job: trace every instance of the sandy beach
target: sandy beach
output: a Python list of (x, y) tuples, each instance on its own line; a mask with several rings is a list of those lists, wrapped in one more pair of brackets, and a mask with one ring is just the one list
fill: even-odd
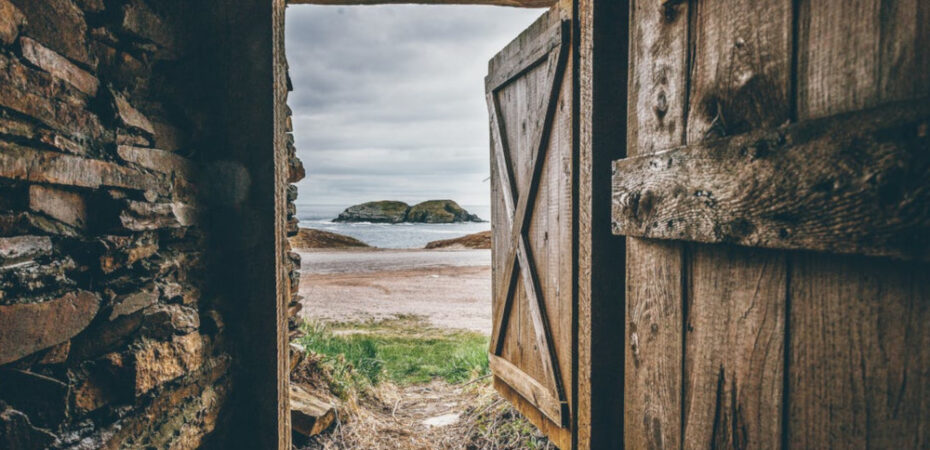
[(300, 316), (309, 319), (341, 322), (385, 319), (402, 315), (417, 315), (425, 317), (431, 324), (438, 327), (467, 329), (489, 334), (491, 326), (491, 250), (444, 250), (328, 249), (324, 250), (297, 250), (302, 259), (300, 290), (304, 306)]

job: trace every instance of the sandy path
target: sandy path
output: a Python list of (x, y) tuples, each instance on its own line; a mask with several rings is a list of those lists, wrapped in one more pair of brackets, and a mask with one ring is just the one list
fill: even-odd
[(491, 326), (491, 279), (489, 250), (328, 250), (324, 251), (299, 251), (302, 261), (300, 293), (304, 297), (301, 317), (327, 321), (353, 321), (390, 318), (400, 315), (420, 315), (437, 327), (469, 329), (489, 334)]

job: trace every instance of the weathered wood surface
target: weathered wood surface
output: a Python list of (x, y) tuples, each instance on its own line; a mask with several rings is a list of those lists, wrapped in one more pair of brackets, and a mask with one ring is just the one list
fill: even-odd
[[(500, 314), (509, 316), (515, 285), (512, 278), (519, 273), (526, 299), (537, 348), (542, 350), (541, 363), (548, 380), (555, 389), (557, 397), (562, 402), (565, 398), (556, 352), (552, 343), (551, 330), (545, 312), (545, 306), (537, 266), (532, 258), (527, 232), (541, 182), (549, 136), (558, 100), (565, 61), (561, 46), (553, 48), (548, 45), (541, 47), (549, 51), (532, 59), (520, 58), (520, 62), (529, 66), (535, 64), (538, 58), (546, 57), (544, 86), (551, 86), (548, 93), (543, 89), (545, 110), (538, 125), (538, 130), (531, 140), (529, 148), (520, 148), (515, 151), (529, 151), (532, 163), (531, 176), (523, 181), (516, 192), (520, 192), (519, 200), (515, 201), (511, 187), (516, 186), (507, 161), (507, 153), (515, 150), (507, 149), (500, 136), (505, 136), (494, 90), (498, 87), (491, 84), (488, 99), (491, 108), (492, 122), (496, 127), (495, 159), (498, 165), (498, 174), (506, 207), (505, 222), (511, 229), (511, 236), (515, 236), (517, 241), (507, 252), (503, 281), (497, 296), (503, 299), (505, 305)], [(502, 351), (502, 340), (507, 327), (501, 326), (495, 336), (492, 349), (495, 355)], [(567, 412), (560, 408), (555, 416), (542, 409), (556, 423), (567, 426)], [(542, 37), (544, 41), (553, 41), (547, 34), (556, 35), (562, 41), (561, 27), (557, 26), (548, 29)], [(508, 65), (507, 75), (518, 74), (527, 69)], [(506, 78), (501, 82), (505, 82), (511, 78)]]
[[(623, 437), (626, 448), (680, 448), (682, 436), (682, 384), (684, 297), (681, 270), (683, 266), (683, 245), (675, 242), (661, 242), (630, 238), (627, 243), (626, 322)], [(627, 156), (645, 155), (684, 144), (687, 102), (686, 91), (689, 2), (667, 2), (660, 0), (633, 1), (631, 12), (627, 142)]]
[(506, 47), (489, 62), (489, 73), (485, 80), (485, 85), (489, 91), (497, 90), (504, 84), (532, 68), (539, 63), (546, 63), (551, 52), (565, 43), (565, 33), (569, 33), (568, 23), (563, 21), (554, 21), (544, 30), (538, 30), (539, 26), (530, 28), (518, 37), (515, 45)]
[[(797, 79), (798, 87), (797, 114), (799, 120), (818, 118), (877, 106), (884, 103), (930, 96), (930, 30), (926, 25), (930, 19), (930, 5), (920, 0), (888, 2), (877, 0), (857, 0), (846, 2), (831, 1), (801, 2), (798, 14), (798, 60)], [(843, 11), (835, 10), (842, 4)]]
[[(783, 205), (814, 205), (821, 211), (804, 211), (808, 221), (843, 221), (890, 237), (886, 227), (905, 226), (896, 236), (894, 256), (920, 258), (926, 254), (927, 225), (913, 225), (926, 215), (927, 144), (926, 99), (930, 94), (930, 35), (923, 25), (930, 17), (927, 2), (838, 2), (728, 1), (641, 3), (633, 4), (630, 84), (629, 160), (617, 166), (616, 183), (642, 195), (623, 198), (629, 235), (681, 239), (683, 235), (662, 234), (690, 224), (711, 243), (732, 242), (755, 246), (770, 245), (731, 236), (725, 216), (779, 221), (773, 239), (803, 239), (797, 217), (771, 214), (773, 179), (793, 190), (778, 200)], [(726, 447), (749, 448), (926, 448), (928, 336), (917, 324), (925, 322), (930, 303), (926, 263), (879, 258), (650, 240), (630, 236), (627, 251), (627, 300), (624, 440), (627, 448)], [(886, 246), (880, 239), (852, 241), (848, 235), (824, 244), (824, 233), (808, 226), (812, 248), (839, 253), (837, 246)], [(657, 219), (673, 203), (680, 203), (684, 223)], [(861, 249), (856, 252), (885, 255), (889, 252)], [(903, 208), (880, 209), (890, 201)]]
[(681, 439), (683, 323), (682, 257), (681, 244), (670, 242), (660, 242), (629, 238), (627, 245), (626, 270), (626, 295), (627, 299), (624, 384), (625, 390), (624, 440), (629, 448), (679, 448)]
[(810, 253), (797, 255), (792, 259), (791, 274), (790, 343), (789, 354), (787, 446), (794, 448), (927, 448), (930, 413), (930, 336), (930, 285), (926, 278), (930, 268), (928, 264), (862, 257), (843, 257)]
[(685, 448), (778, 448), (782, 431), (782, 401), (784, 373), (785, 290), (786, 284), (785, 255), (779, 252), (726, 246), (692, 245), (688, 254), (688, 305), (686, 309), (683, 401), (684, 421), (683, 439)]
[(288, 5), (303, 4), (332, 5), (368, 5), (391, 4), (411, 4), (434, 5), (491, 5), (517, 7), (538, 8), (549, 7), (558, 3), (558, 0), (287, 0)]
[(626, 156), (626, 111), (628, 60), (628, 24), (630, 9), (629, 1), (607, 0), (578, 0), (576, 10), (577, 42), (574, 51), (578, 52), (575, 78), (579, 89), (575, 103), (578, 132), (576, 177), (577, 181), (576, 267), (577, 293), (577, 369), (574, 398), (575, 439), (573, 448), (622, 448), (623, 409), (617, 406), (624, 404), (623, 377), (624, 353), (617, 348), (624, 343), (624, 290), (625, 238), (612, 235), (610, 228), (610, 191), (602, 188), (611, 181), (610, 161)]
[(333, 405), (315, 396), (301, 387), (292, 383), (289, 388), (290, 411), (292, 430), (307, 437), (315, 436), (328, 428), (336, 420), (336, 413)]
[(512, 363), (491, 353), (489, 359), (490, 368), (493, 374), (507, 384), (542, 412), (548, 418), (558, 425), (562, 423), (563, 417), (567, 417), (567, 403), (558, 399), (551, 394), (549, 389), (528, 375)]
[[(285, 0), (261, 1), (214, 0), (203, 6), (207, 41), (202, 55), (216, 69), (204, 95), (218, 100), (212, 109), (213, 120), (236, 132), (217, 135), (198, 150), (198, 159), (206, 169), (200, 174), (219, 177), (216, 195), (229, 196), (212, 210), (207, 232), (212, 236), (210, 250), (211, 275), (229, 307), (224, 317), (226, 329), (231, 331), (237, 351), (234, 377), (245, 389), (237, 393), (236, 408), (229, 410), (228, 442), (242, 448), (291, 448), (287, 307), (290, 288), (287, 258), (287, 213), (288, 141), (285, 129), (287, 113), (287, 66), (284, 51)], [(251, 264), (231, 265), (221, 262), (244, 259)], [(244, 59), (250, 64), (236, 63)]]
[[(796, 252), (790, 258), (788, 377), (786, 446), (793, 448), (930, 448), (930, 404), (926, 390), (930, 353), (926, 331), (930, 301), (930, 269), (927, 264), (875, 258)], [(829, 1), (801, 2), (798, 14), (798, 91), (797, 120), (804, 121), (875, 107), (892, 102), (930, 97), (930, 27), (930, 3), (919, 0), (891, 2), (860, 0), (852, 2)]]
[[(685, 281), (682, 429), (682, 445), (686, 448), (777, 448), (781, 435), (786, 268), (783, 255), (729, 246), (687, 245), (681, 277)], [(777, 125), (789, 120), (792, 35), (791, 0), (711, 0), (692, 3), (691, 17), (686, 144), (692, 146), (713, 138)], [(745, 163), (733, 168), (745, 172)]]
[(509, 401), (518, 411), (544, 434), (560, 449), (572, 449), (572, 431), (553, 422), (540, 412), (539, 408), (516, 391), (509, 384), (496, 377), (493, 380), (493, 385), (495, 389), (501, 396)]
[(570, 425), (570, 397), (573, 333), (572, 274), (572, 179), (571, 86), (568, 73), (569, 51), (567, 47), (568, 26), (557, 9), (546, 13), (490, 61), (486, 81), (488, 106), (491, 119), (491, 144), (494, 233), (492, 237), (494, 303), (492, 315), (494, 326), (490, 351), (498, 384), (512, 384), (508, 392), (517, 392), (523, 399), (518, 405), (535, 405), (535, 414), (543, 417), (547, 428), (565, 429)]
[(930, 99), (907, 104), (895, 104), (881, 108), (753, 132), (730, 138), (705, 142), (648, 156), (619, 160), (614, 165), (614, 232), (623, 235), (717, 243), (733, 243), (756, 247), (791, 248), (930, 260)]

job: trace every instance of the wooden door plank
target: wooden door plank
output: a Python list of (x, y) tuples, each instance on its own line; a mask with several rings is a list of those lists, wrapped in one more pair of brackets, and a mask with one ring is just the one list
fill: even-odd
[(921, 0), (898, 0), (896, 1), (883, 1), (879, 6), (880, 39), (878, 73), (879, 82), (878, 95), (882, 102), (912, 100), (930, 95), (930, 25), (930, 4)]
[(930, 260), (930, 207), (930, 182), (930, 97), (910, 102), (895, 103), (863, 111), (746, 133), (738, 136), (705, 142), (656, 154), (615, 161), (614, 206), (614, 232), (624, 235), (715, 243), (734, 243), (753, 247), (788, 248)]
[(798, 120), (829, 116), (877, 105), (880, 41), (879, 11), (881, 0), (823, 0), (802, 2), (799, 10), (798, 61)]
[[(546, 77), (542, 79), (543, 92), (549, 96), (544, 99), (545, 108), (542, 126), (537, 135), (531, 137), (531, 175), (524, 185), (519, 187), (520, 197), (510, 223), (512, 236), (517, 236), (517, 246), (511, 249), (519, 263), (521, 277), (534, 332), (534, 336), (543, 370), (560, 400), (565, 398), (556, 351), (552, 342), (552, 335), (545, 309), (545, 304), (535, 261), (532, 256), (530, 243), (526, 234), (528, 230), (527, 219), (531, 217), (536, 205), (536, 197), (540, 190), (540, 181), (549, 145), (549, 136), (558, 98), (559, 89), (561, 85), (562, 71), (565, 62), (560, 47), (551, 52), (547, 62)], [(506, 272), (503, 286), (508, 286), (512, 281), (507, 279)], [(512, 264), (514, 257), (508, 257), (507, 264)], [(502, 182), (510, 181), (502, 178)], [(511, 270), (510, 274), (517, 273)]]
[[(630, 238), (627, 242), (626, 333), (624, 385), (624, 442), (626, 448), (678, 449), (681, 445), (681, 402), (683, 298), (681, 276), (683, 245)], [(661, 0), (642, 0), (631, 3), (630, 21), (631, 25), (627, 154), (631, 156), (649, 154), (684, 144), (687, 101), (687, 55), (689, 2), (668, 2)]]
[(693, 245), (689, 277), (692, 281), (688, 294), (691, 304), (687, 309), (687, 323), (684, 400), (685, 427), (684, 446), (688, 448), (776, 448), (780, 446), (782, 417), (781, 412), (783, 379), (786, 278), (784, 252), (713, 245)]
[(626, 318), (628, 334), (625, 349), (625, 395), (624, 439), (627, 448), (680, 449), (682, 404), (682, 332), (683, 322), (682, 295), (682, 254), (681, 243), (628, 239), (626, 260), (627, 296)]
[(493, 385), (495, 389), (499, 394), (510, 402), (518, 411), (544, 434), (551, 442), (561, 449), (572, 449), (572, 430), (555, 423), (544, 414), (533, 404), (504, 381), (494, 376)]
[[(495, 254), (509, 254), (510, 239), (511, 241), (509, 220), (499, 221), (500, 216), (507, 218), (512, 217), (515, 207), (513, 201), (515, 190), (511, 168), (506, 159), (508, 151), (508, 145), (506, 139), (507, 134), (500, 116), (500, 108), (496, 95), (492, 92), (487, 92), (487, 99), (491, 128), (492, 160), (493, 178), (498, 181), (493, 183), (495, 191), (499, 194), (495, 197), (503, 203), (504, 209), (494, 216), (495, 220)], [(503, 340), (510, 317), (510, 313), (516, 281), (517, 269), (513, 264), (506, 264), (502, 265), (494, 264), (494, 270), (501, 280), (494, 284), (500, 288), (494, 294), (496, 301), (493, 302), (492, 321), (494, 325), (489, 347), (492, 354), (500, 354), (503, 344)]]
[[(553, 50), (562, 45), (564, 38), (563, 34), (565, 25), (559, 21), (546, 24), (547, 29), (538, 34), (534, 31), (520, 35), (517, 39), (517, 46), (510, 47), (492, 60), (491, 65), (491, 71), (485, 80), (486, 89), (493, 92), (499, 90), (502, 86), (532, 70), (537, 64), (545, 63), (548, 56)], [(531, 29), (542, 26), (534, 24)]]
[(555, 423), (564, 426), (564, 420), (567, 414), (567, 402), (561, 401), (551, 394), (550, 390), (512, 363), (501, 357), (491, 354), (488, 359), (492, 373), (503, 381), (538, 408), (547, 417)]
[[(505, 212), (496, 216), (494, 227), (497, 237), (503, 237), (493, 251), (494, 264), (500, 276), (495, 282), (495, 309), (508, 300), (507, 321), (502, 322), (504, 329), (497, 328), (494, 338), (498, 336), (499, 354), (520, 367), (527, 373), (545, 381), (547, 376), (543, 368), (539, 352), (535, 344), (535, 332), (527, 309), (528, 301), (519, 279), (520, 271), (518, 266), (507, 259), (512, 254), (518, 236), (512, 234), (511, 222), (514, 212), (506, 203), (516, 208), (519, 184), (526, 184), (531, 174), (531, 152), (519, 150), (529, 148), (534, 136), (542, 126), (541, 111), (546, 99), (539, 99), (537, 86), (541, 81), (546, 66), (537, 64), (533, 68), (522, 73), (520, 77), (502, 85), (491, 99), (496, 98), (497, 118), (505, 152), (497, 160), (496, 168), (502, 164), (505, 170), (496, 171), (510, 177), (510, 183), (504, 183), (500, 177), (494, 178), (494, 184), (506, 184), (512, 198), (496, 199)], [(515, 58), (520, 55), (519, 49), (534, 35), (527, 30), (493, 60), (490, 65), (492, 75), (497, 67), (506, 67), (506, 59), (502, 59), (502, 54)], [(539, 28), (539, 24), (545, 22), (545, 18), (540, 18), (529, 30)], [(513, 267), (513, 274), (506, 274), (502, 267)], [(510, 287), (504, 298), (501, 290)], [(510, 275), (505, 284), (504, 277)]]
[(540, 288), (540, 284), (529, 247), (528, 239), (522, 234), (519, 238), (519, 245), (517, 253), (520, 261), (522, 286), (527, 297), (528, 310), (532, 324), (533, 336), (545, 376), (555, 391), (556, 395), (560, 400), (565, 398), (555, 349), (553, 345), (552, 335), (545, 309), (545, 305)]
[(882, 103), (920, 98), (930, 95), (930, 30), (926, 25), (930, 19), (930, 5), (920, 0), (906, 0), (890, 1), (872, 0), (830, 1), (803, 1), (799, 12), (798, 89), (798, 116), (801, 120), (827, 116), (876, 106)]
[[(930, 348), (926, 334), (930, 288), (927, 263), (897, 262), (882, 258), (802, 253), (792, 257), (789, 324), (790, 329), (787, 443), (793, 447), (815, 446), (841, 448), (930, 448), (930, 403), (926, 389)], [(927, 22), (930, 6), (926, 1), (900, 1), (860, 0), (853, 2), (830, 1), (802, 3), (799, 20), (798, 119), (804, 120), (862, 109), (893, 101), (929, 95), (930, 55)]]
[[(518, 259), (520, 264), (525, 294), (529, 297), (531, 315), (533, 319), (537, 342), (546, 341), (544, 321), (538, 313), (543, 307), (534, 262), (528, 255), (530, 247), (525, 234), (528, 227), (527, 218), (531, 216), (539, 188), (553, 118), (558, 100), (564, 63), (561, 48), (557, 48), (550, 54), (547, 64), (546, 76), (543, 80), (544, 92), (548, 94), (544, 103), (546, 107), (539, 132), (531, 138), (530, 150), (532, 155), (529, 159), (532, 170), (530, 178), (524, 178), (523, 185), (513, 189), (516, 185), (512, 177), (512, 171), (505, 155), (515, 150), (505, 148), (502, 143), (495, 145), (495, 157), (503, 193), (511, 196), (504, 199), (507, 212), (505, 219), (511, 230), (511, 236), (518, 236), (515, 245), (511, 247), (504, 267), (513, 267)], [(502, 122), (498, 114), (499, 106), (495, 93), (491, 90), (488, 94), (488, 103), (491, 107), (493, 129), (498, 142), (503, 142), (498, 138), (505, 133), (501, 126)], [(505, 300), (512, 293), (513, 277), (518, 271), (504, 271), (504, 281), (501, 285), (502, 292), (506, 289)], [(498, 352), (502, 337), (500, 333), (495, 336), (493, 348)], [(543, 362), (544, 367), (549, 373), (554, 368), (550, 363)], [(513, 196), (515, 192), (520, 193), (518, 203), (514, 206)], [(541, 346), (541, 350), (550, 346)]]
[[(555, 121), (552, 128), (553, 135), (549, 141), (552, 146), (551, 170), (548, 175), (552, 181), (550, 185), (551, 211), (553, 221), (549, 231), (547, 247), (550, 253), (551, 275), (551, 305), (549, 322), (559, 331), (553, 339), (558, 351), (558, 358), (565, 398), (570, 406), (574, 400), (572, 389), (575, 370), (572, 362), (575, 355), (575, 295), (573, 287), (575, 283), (574, 270), (576, 263), (573, 252), (574, 244), (573, 228), (575, 223), (573, 193), (573, 170), (574, 164), (572, 100), (574, 87), (572, 81), (573, 74), (571, 65), (566, 64), (558, 97)], [(566, 46), (566, 60), (570, 61), (572, 49)], [(575, 411), (569, 406), (569, 412)], [(573, 412), (570, 417), (575, 418)]]
[[(781, 435), (786, 264), (783, 255), (730, 246), (689, 245), (685, 263), (688, 269), (684, 371), (683, 447), (688, 448), (780, 448)], [(694, 3), (691, 30), (693, 54), (687, 127), (688, 145), (694, 145), (708, 139), (772, 127), (790, 119), (790, 105), (787, 99), (791, 89), (792, 33), (792, 0), (708, 0)], [(744, 163), (730, 170), (746, 170)]]
[(792, 45), (792, 0), (713, 0), (697, 2), (693, 11), (692, 36), (693, 59), (691, 69), (687, 132), (687, 143), (696, 143), (712, 137), (731, 136), (762, 128), (773, 128), (784, 123), (788, 119)]
[(791, 274), (790, 353), (788, 446), (792, 448), (928, 448), (930, 443), (930, 326), (930, 285), (927, 281), (930, 265), (864, 257), (844, 257), (800, 252), (793, 258)]

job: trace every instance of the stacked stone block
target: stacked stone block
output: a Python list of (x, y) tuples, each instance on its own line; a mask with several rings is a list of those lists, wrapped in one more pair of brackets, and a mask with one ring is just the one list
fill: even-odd
[[(304, 167), (296, 154), (296, 149), (294, 141), (291, 109), (288, 106), (286, 119), (288, 168), (287, 213), (287, 237), (292, 237), (298, 234), (299, 229), (295, 203), (298, 193), (296, 184), (306, 176)], [(302, 308), (301, 297), (299, 293), (299, 287), (301, 259), (298, 253), (293, 252), (289, 242), (287, 246), (288, 261), (286, 266), (289, 270), (290, 292), (290, 301), (288, 307), (288, 319), (289, 337), (291, 341), (298, 339), (301, 335), (299, 328), (300, 321), (298, 315)], [(288, 82), (289, 92), (291, 89), (290, 81)]]
[(209, 293), (205, 265), (204, 208), (198, 185), (201, 171), (196, 144), (203, 117), (183, 96), (184, 73), (197, 64), (177, 32), (183, 18), (183, 2), (131, 0), (0, 0), (0, 313), (0, 448), (192, 448), (208, 443), (230, 388), (230, 357), (218, 298)]

